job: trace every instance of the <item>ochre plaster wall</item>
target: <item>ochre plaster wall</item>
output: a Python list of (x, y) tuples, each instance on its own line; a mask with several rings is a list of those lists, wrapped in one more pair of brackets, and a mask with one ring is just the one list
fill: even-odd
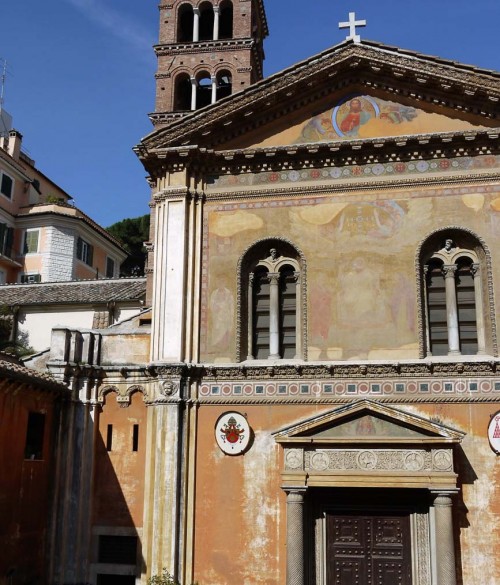
[[(229, 408), (219, 405), (205, 405), (200, 408), (198, 422), (195, 515), (196, 519), (194, 560), (195, 580), (212, 585), (276, 585), (285, 583), (286, 535), (286, 497), (281, 487), (282, 448), (275, 443), (272, 433), (286, 426), (332, 409), (335, 405), (285, 405), (277, 406), (244, 404), (236, 409), (246, 414), (254, 433), (254, 440), (249, 450), (243, 456), (233, 457), (223, 454), (215, 444), (214, 429), (218, 417)], [(477, 585), (477, 575), (481, 575), (481, 585), (494, 585), (500, 581), (500, 560), (495, 550), (500, 536), (500, 506), (498, 499), (500, 484), (500, 471), (497, 457), (488, 446), (487, 429), (491, 414), (500, 408), (500, 404), (421, 404), (394, 406), (426, 418), (437, 417), (440, 422), (468, 433), (454, 456), (461, 492), (456, 498), (454, 508), (457, 552), (459, 556), (459, 584)]]
[(450, 187), (423, 187), (411, 189), (362, 190), (326, 195), (308, 195), (306, 187), (303, 195), (272, 200), (262, 199), (206, 204), (205, 224), (208, 235), (204, 245), (205, 286), (202, 290), (202, 320), (201, 341), (202, 361), (233, 362), (236, 355), (237, 291), (237, 264), (245, 249), (261, 239), (276, 236), (285, 237), (304, 253), (307, 263), (308, 359), (401, 359), (418, 357), (418, 346), (415, 254), (419, 243), (433, 231), (445, 226), (454, 225), (469, 229), (484, 239), (492, 254), (493, 283), (499, 282), (500, 266), (495, 255), (500, 234), (500, 186), (493, 184)]
[[(107, 395), (105, 403), (99, 416), (94, 475), (93, 525), (137, 528), (142, 526), (143, 518), (144, 486), (145, 452), (146, 448), (147, 414), (142, 394), (136, 392), (132, 395), (130, 405), (126, 408), (120, 408), (113, 393)], [(139, 425), (138, 450), (133, 452), (133, 428), (135, 424)], [(110, 452), (106, 450), (107, 433), (108, 425), (112, 425), (112, 443)]]
[[(54, 396), (46, 392), (31, 390), (11, 382), (8, 392), (3, 388), (0, 394), (0, 573), (0, 583), (9, 570), (16, 568), (15, 578), (20, 582), (31, 582), (40, 578), (44, 571), (50, 504), (50, 485), (54, 467), (54, 431), (55, 401)], [(29, 412), (45, 414), (43, 454), (40, 460), (25, 460), (26, 436)]]

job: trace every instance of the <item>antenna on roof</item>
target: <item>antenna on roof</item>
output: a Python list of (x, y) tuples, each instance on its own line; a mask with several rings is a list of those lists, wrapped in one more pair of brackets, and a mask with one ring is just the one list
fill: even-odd
[(7, 75), (7, 60), (2, 58), (0, 58), (0, 65), (2, 69), (2, 73), (0, 79), (0, 110), (3, 109), (5, 90), (6, 81)]

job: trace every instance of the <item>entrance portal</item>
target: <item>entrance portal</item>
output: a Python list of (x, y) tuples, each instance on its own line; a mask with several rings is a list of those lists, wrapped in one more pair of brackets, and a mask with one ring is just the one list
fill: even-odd
[(349, 512), (342, 511), (342, 513), (330, 513), (326, 514), (327, 558), (327, 585), (411, 585), (411, 550), (409, 514), (400, 513), (388, 514)]

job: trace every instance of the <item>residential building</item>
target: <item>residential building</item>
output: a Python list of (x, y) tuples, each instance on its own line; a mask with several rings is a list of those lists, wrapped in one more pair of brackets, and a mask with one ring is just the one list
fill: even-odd
[(11, 130), (0, 138), (0, 283), (31, 283), (94, 278), (113, 278), (118, 276), (121, 263), (128, 255), (119, 242), (78, 208), (70, 204), (71, 196), (45, 175), (35, 166), (35, 162), (22, 151), (22, 136), (17, 130)]

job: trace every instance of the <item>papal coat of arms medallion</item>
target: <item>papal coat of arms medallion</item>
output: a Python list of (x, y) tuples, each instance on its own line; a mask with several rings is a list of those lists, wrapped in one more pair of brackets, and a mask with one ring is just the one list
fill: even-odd
[(488, 429), (488, 436), (491, 447), (495, 453), (500, 454), (500, 411), (497, 411), (492, 417), (489, 424)]
[(242, 453), (248, 448), (251, 435), (251, 430), (249, 425), (245, 416), (237, 412), (226, 412), (219, 417), (215, 426), (215, 434), (217, 443), (220, 449), (225, 453), (229, 455), (238, 455)]

